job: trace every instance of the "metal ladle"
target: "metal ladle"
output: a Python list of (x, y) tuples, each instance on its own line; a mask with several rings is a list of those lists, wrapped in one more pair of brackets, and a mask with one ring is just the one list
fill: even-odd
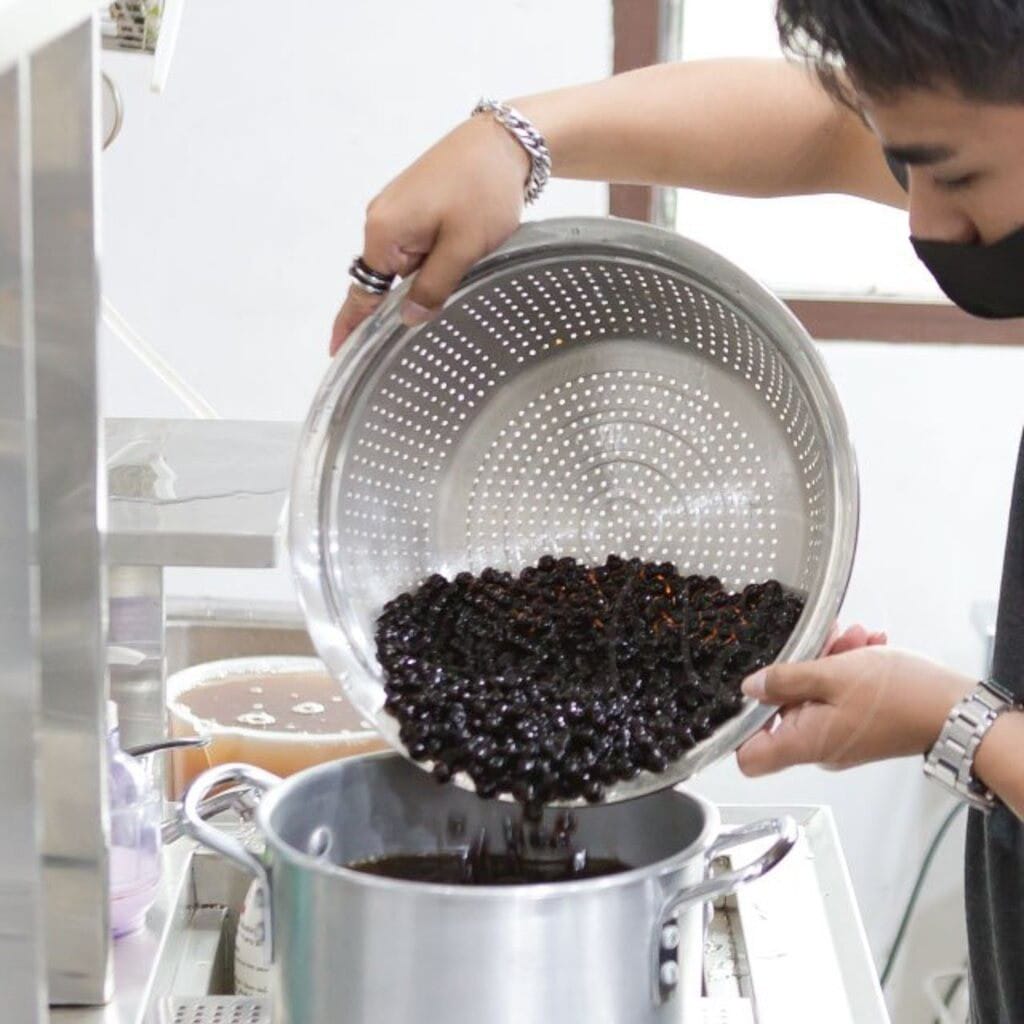
[(137, 758), (161, 751), (185, 748), (204, 748), (210, 745), (213, 737), (207, 736), (168, 738), (157, 741), (124, 748), (125, 753)]
[[(199, 814), (204, 820), (230, 809), (236, 810), (244, 821), (254, 812), (258, 801), (254, 798), (249, 786), (234, 786), (206, 798), (199, 806)], [(131, 756), (138, 758), (163, 751), (178, 749), (201, 749), (210, 745), (212, 737), (205, 736), (169, 738), (125, 748), (125, 752)], [(185, 834), (180, 803), (171, 803), (165, 808), (169, 815), (163, 822), (161, 828), (163, 845), (167, 845), (174, 842)]]

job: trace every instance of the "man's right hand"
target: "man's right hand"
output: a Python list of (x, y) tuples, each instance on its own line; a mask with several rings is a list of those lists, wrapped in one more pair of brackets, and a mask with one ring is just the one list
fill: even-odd
[[(407, 168), (372, 201), (367, 209), (362, 257), (372, 270), (404, 277), (417, 272), (402, 309), (402, 320), (409, 326), (426, 322), (438, 311), (472, 265), (504, 242), (517, 229), (522, 215), (524, 186), (530, 170), (529, 156), (508, 131), (488, 115), (479, 115), (460, 125)], [(384, 298), (370, 295), (352, 285), (334, 322), (329, 351), (334, 355), (356, 327), (376, 309)]]

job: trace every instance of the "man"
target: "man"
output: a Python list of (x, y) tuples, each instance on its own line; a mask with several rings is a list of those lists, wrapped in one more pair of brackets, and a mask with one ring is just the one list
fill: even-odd
[[(378, 303), (392, 276), (418, 271), (402, 312), (407, 324), (423, 323), (436, 312), (472, 263), (505, 240), (519, 224), (525, 184), (542, 183), (545, 168), (537, 153), (550, 155), (552, 172), (563, 177), (678, 186), (752, 196), (842, 192), (908, 209), (912, 244), (948, 296), (968, 312), (983, 316), (1024, 316), (1024, 0), (779, 0), (777, 18), (783, 43), (800, 63), (736, 60), (661, 66), (514, 102), (522, 121), (494, 106), (460, 125), (393, 181), (369, 206), (362, 257), (353, 268), (354, 284), (334, 324), (332, 353)], [(776, 726), (752, 738), (738, 753), (741, 769), (755, 776), (804, 762), (842, 768), (886, 757), (928, 754), (928, 771), (984, 810), (972, 810), (967, 842), (967, 898), (973, 1012), (980, 1023), (1024, 1022), (1024, 774), (1024, 715), (1017, 706), (1024, 694), (1024, 446), (1010, 520), (992, 685), (984, 686), (914, 655), (873, 644), (859, 627), (840, 639), (829, 657), (801, 665), (779, 665), (745, 681), (747, 695), (784, 707)]]

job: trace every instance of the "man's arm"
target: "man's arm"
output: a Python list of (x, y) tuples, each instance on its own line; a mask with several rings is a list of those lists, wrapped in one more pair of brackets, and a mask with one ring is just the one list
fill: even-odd
[(849, 193), (903, 208), (907, 199), (886, 165), (877, 139), (858, 116), (828, 95), (808, 69), (778, 60), (731, 59), (659, 65), (589, 84), (513, 101), (542, 130), (552, 150), (554, 174), (561, 177), (676, 186), (729, 194), (760, 197), (831, 192)]
[[(746, 695), (783, 707), (781, 721), (772, 731), (761, 731), (738, 751), (739, 765), (746, 775), (759, 776), (799, 764), (813, 763), (836, 769), (889, 758), (925, 754), (936, 741), (952, 708), (971, 690), (977, 681), (916, 655), (880, 646), (868, 646), (804, 663), (776, 664), (743, 682)], [(1019, 817), (1024, 818), (1024, 711), (1008, 711), (1000, 716), (985, 735), (974, 757), (974, 775)]]
[[(553, 156), (553, 173), (561, 177), (680, 186), (748, 196), (774, 196), (841, 191), (901, 207), (907, 201), (884, 161), (878, 142), (856, 114), (831, 99), (809, 71), (780, 61), (724, 60), (656, 66), (594, 83), (514, 100), (545, 136)], [(487, 115), (464, 121), (389, 184), (368, 208), (362, 256), (379, 273), (405, 275), (418, 271), (402, 314), (408, 324), (421, 323), (439, 309), (471, 265), (506, 240), (520, 222), (529, 158), (507, 131)], [(333, 353), (382, 300), (353, 287), (336, 319), (330, 348)]]

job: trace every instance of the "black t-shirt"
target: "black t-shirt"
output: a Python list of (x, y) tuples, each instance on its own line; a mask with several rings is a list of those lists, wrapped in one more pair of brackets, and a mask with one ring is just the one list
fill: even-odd
[[(1012, 812), (1000, 806), (987, 816), (975, 810), (970, 811), (965, 852), (965, 887), (973, 1018), (976, 1024), (1021, 1024), (1024, 1020), (1024, 827)], [(992, 673), (994, 679), (1013, 692), (1020, 699), (1024, 699), (1024, 444), (1022, 440), (1010, 513)]]
[[(1024, 824), (1011, 812), (1000, 806), (987, 816), (976, 810), (970, 810), (965, 849), (965, 896), (970, 966), (972, 1018), (975, 1024), (1024, 1024)], [(1024, 701), (1024, 443), (1022, 439), (1010, 512), (992, 670), (993, 678)], [(907, 166), (886, 157), (891, 170), (903, 188), (907, 187)]]

